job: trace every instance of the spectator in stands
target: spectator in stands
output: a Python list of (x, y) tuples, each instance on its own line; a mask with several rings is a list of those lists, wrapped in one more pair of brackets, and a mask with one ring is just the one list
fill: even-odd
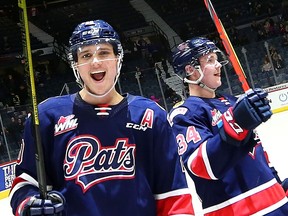
[(267, 3), (266, 1), (267, 12), (269, 16), (273, 16), (273, 12), (278, 9), (276, 8), (274, 3), (272, 1), (268, 1)]
[(5, 133), (6, 133), (7, 137), (8, 140), (7, 140), (9, 144), (12, 149), (19, 149), (20, 147), (19, 138), (19, 134), (17, 130), (17, 124), (16, 120), (14, 116), (13, 116), (11, 117), (10, 118), (10, 122), (8, 122)]
[(169, 72), (168, 74), (168, 69), (167, 60), (164, 58), (162, 58), (161, 61), (161, 65), (165, 73), (167, 78), (171, 77), (170, 76)]
[(264, 60), (262, 67), (262, 72), (271, 72), (272, 70), (272, 64), (271, 64), (267, 55), (265, 55)]
[(278, 30), (280, 35), (282, 35), (286, 34), (287, 30), (286, 29), (287, 24), (286, 26), (284, 22), (279, 22)]
[(284, 34), (283, 37), (283, 42), (281, 43), (285, 46), (288, 46), (288, 32)]
[(40, 64), (34, 67), (35, 78), (35, 81), (37, 85), (37, 86), (42, 87), (46, 86), (45, 85), (45, 81), (47, 80), (46, 71), (46, 69), (44, 65), (42, 64)]
[(8, 89), (9, 92), (15, 92), (13, 93), (17, 92), (19, 83), (19, 80), (13, 75), (17, 73), (12, 72), (10, 73), (8, 73), (4, 81), (4, 83)]
[(137, 41), (133, 41), (133, 54), (137, 56), (138, 57), (142, 56), (141, 55), (140, 51), (140, 47)]
[(272, 38), (270, 37), (275, 36), (275, 32), (276, 32), (273, 19), (269, 17), (270, 18), (267, 18), (264, 22), (263, 29), (264, 27), (264, 33), (267, 39), (268, 38)]
[(281, 20), (284, 21), (288, 21), (288, 1), (284, 0), (282, 0), (281, 7)]
[(139, 66), (136, 66), (135, 69), (136, 69), (135, 73), (135, 77), (138, 81), (138, 79), (142, 81), (146, 81), (143, 79), (144, 77), (142, 70)]
[(34, 4), (30, 9), (30, 16), (35, 17), (38, 15), (38, 9)]
[(271, 54), (272, 60), (274, 66), (276, 71), (279, 69), (282, 69), (284, 66), (283, 60), (281, 55), (276, 51)]
[(250, 26), (252, 33), (256, 34), (254, 35), (258, 34), (259, 26), (258, 22), (255, 20), (253, 20)]
[(7, 105), (14, 106), (15, 107), (20, 106), (21, 103), (20, 98), (15, 92), (10, 92), (10, 103)]
[(4, 51), (8, 52), (9, 51), (11, 50), (11, 45), (10, 40), (8, 36), (3, 36), (3, 47)]
[(261, 69), (263, 73), (265, 73), (267, 79), (270, 86), (274, 84), (273, 83), (271, 80), (271, 76), (273, 68), (271, 67), (273, 67), (267, 55), (265, 55), (263, 64)]
[(257, 41), (261, 41), (265, 39), (266, 39), (266, 37), (264, 29), (263, 30), (262, 26), (261, 24), (257, 32)]
[(140, 36), (139, 40), (137, 42), (139, 48), (141, 53), (142, 58), (147, 59), (148, 59), (149, 52), (148, 49), (148, 43), (144, 38), (143, 36)]
[(2, 162), (7, 162), (7, 160), (5, 160), (5, 155), (7, 155), (7, 153), (5, 151), (6, 146), (5, 148), (5, 142), (3, 132), (4, 131), (0, 130), (0, 164), (4, 163)]
[(20, 105), (25, 105), (27, 104), (28, 94), (26, 84), (22, 83), (19, 85), (18, 95), (20, 100)]
[(21, 119), (23, 118), (18, 117), (17, 120), (16, 128), (17, 130), (17, 134), (18, 132), (17, 137), (18, 141), (17, 141), (20, 147), (21, 144), (21, 141), (23, 137), (24, 128), (25, 122)]
[(282, 57), (278, 51), (275, 47), (275, 46), (270, 45), (269, 50), (271, 57), (273, 65), (276, 71), (277, 70), (283, 68), (284, 66)]
[(9, 98), (9, 92), (5, 84), (5, 80), (1, 77), (0, 78), (0, 101), (2, 101), (4, 105), (7, 104), (7, 98)]
[(2, 148), (4, 145), (4, 138), (2, 130), (0, 132), (0, 153), (2, 149)]

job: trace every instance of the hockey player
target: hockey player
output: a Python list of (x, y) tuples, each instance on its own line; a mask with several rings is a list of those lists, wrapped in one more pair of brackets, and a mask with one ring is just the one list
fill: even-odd
[(194, 181), (197, 193), (201, 199), (204, 215), (234, 216), (266, 215), (281, 216), (288, 215), (288, 208), (287, 199), (276, 172), (269, 164), (267, 155), (264, 151), (257, 133), (254, 129), (263, 122), (267, 121), (272, 115), (266, 92), (261, 89), (249, 90), (239, 98), (229, 95), (219, 95), (214, 92), (221, 84), (221, 67), (228, 62), (213, 42), (205, 38), (197, 37), (189, 40), (179, 45), (173, 55), (173, 66), (176, 73), (183, 78), (188, 85), (190, 95), (185, 101), (178, 104), (169, 112), (169, 119), (179, 146), (178, 152), (182, 157), (186, 170)]
[(192, 215), (193, 211), (190, 193), (181, 167), (176, 143), (170, 126), (167, 120), (167, 114), (161, 107), (151, 100), (129, 94), (121, 95), (116, 91), (115, 86), (120, 73), (123, 51), (118, 35), (110, 25), (102, 20), (83, 22), (76, 27), (69, 41), (70, 45), (70, 60), (77, 81), (82, 88), (78, 93), (59, 97), (50, 98), (39, 104), (39, 115), (41, 135), (45, 162), (48, 195), (46, 200), (41, 200), (39, 196), (35, 163), (34, 141), (33, 126), (30, 118), (27, 120), (23, 145), (16, 167), (16, 177), (10, 194), (13, 211), (16, 215), (55, 215), (78, 216), (108, 216), (119, 215), (123, 216), (180, 215)]

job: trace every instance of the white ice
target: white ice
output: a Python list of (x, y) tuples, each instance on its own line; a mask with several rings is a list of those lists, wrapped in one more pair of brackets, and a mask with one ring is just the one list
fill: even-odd
[[(257, 130), (262, 141), (264, 147), (268, 153), (271, 162), (277, 170), (280, 178), (282, 180), (288, 177), (288, 170), (287, 166), (288, 162), (288, 141), (286, 135), (288, 135), (288, 111), (275, 114), (269, 120), (258, 127)], [(13, 216), (9, 203), (9, 197), (4, 199), (0, 200), (0, 206), (1, 216)], [(198, 208), (194, 209), (197, 211)]]

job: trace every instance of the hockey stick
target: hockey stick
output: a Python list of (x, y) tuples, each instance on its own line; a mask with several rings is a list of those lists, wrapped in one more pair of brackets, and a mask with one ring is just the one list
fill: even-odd
[(31, 94), (33, 109), (33, 117), (35, 133), (35, 151), (36, 167), (40, 196), (42, 199), (46, 199), (47, 195), (47, 190), (45, 166), (44, 161), (43, 150), (41, 142), (39, 123), (38, 112), (35, 85), (34, 73), (33, 69), (31, 49), (30, 43), (30, 39), (28, 21), (27, 15), (26, 0), (18, 0), (18, 6), (20, 10), (20, 19), (22, 26), (22, 35), (23, 51), (25, 59), (25, 70), (28, 74), (29, 71), (31, 90)]
[(233, 47), (227, 34), (225, 29), (214, 8), (210, 0), (204, 0), (206, 7), (209, 12), (212, 19), (216, 27), (221, 39), (225, 49), (228, 55), (234, 69), (238, 77), (238, 78), (242, 85), (242, 89), (246, 92), (250, 88), (248, 82), (247, 82), (245, 73), (241, 65)]

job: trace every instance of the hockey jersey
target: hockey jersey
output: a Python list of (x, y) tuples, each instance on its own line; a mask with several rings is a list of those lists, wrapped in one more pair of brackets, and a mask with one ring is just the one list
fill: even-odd
[[(106, 108), (96, 107), (84, 102), (78, 94), (50, 98), (39, 104), (39, 112), (40, 130), (45, 161), (46, 176), (48, 188), (59, 191), (63, 194), (66, 200), (65, 210), (67, 216), (98, 216), (129, 215), (133, 216), (172, 215), (193, 215), (193, 210), (191, 202), (191, 198), (177, 152), (177, 145), (167, 118), (166, 112), (154, 102), (143, 97), (128, 95), (117, 105)], [(35, 147), (32, 122), (30, 117), (26, 122), (24, 139), (17, 163), (16, 170), (16, 177), (10, 193), (12, 207), (14, 212), (21, 201), (26, 197), (38, 193), (35, 159)]]
[(277, 181), (269, 165), (267, 156), (255, 129), (247, 145), (241, 147), (237, 147), (222, 141), (219, 134), (219, 129), (217, 125), (220, 121), (222, 114), (235, 103), (237, 98), (233, 96), (222, 96), (211, 99), (190, 96), (183, 102), (174, 107), (169, 114), (169, 119), (176, 137), (179, 148), (178, 151), (182, 158), (186, 169), (194, 182), (197, 193), (201, 199), (204, 215), (211, 216), (227, 216), (270, 215), (281, 216), (288, 215), (288, 208), (287, 199), (281, 186)]

